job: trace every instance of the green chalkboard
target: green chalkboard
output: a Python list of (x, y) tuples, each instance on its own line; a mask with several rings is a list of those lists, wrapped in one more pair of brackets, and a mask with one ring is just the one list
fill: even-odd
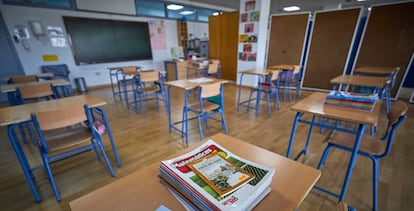
[(70, 42), (76, 64), (79, 65), (125, 61), (144, 60), (148, 60), (152, 59), (152, 54), (149, 30), (147, 22), (140, 22), (116, 20), (97, 19), (74, 17), (63, 17), (63, 18)]

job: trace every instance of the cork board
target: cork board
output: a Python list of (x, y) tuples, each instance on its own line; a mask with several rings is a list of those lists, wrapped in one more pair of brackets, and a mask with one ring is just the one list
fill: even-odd
[(304, 52), (304, 45), (309, 23), (310, 13), (297, 13), (299, 14), (279, 15), (271, 15), (271, 27), (269, 35), (269, 41), (266, 66), (278, 65), (283, 64), (296, 64), (300, 66)]
[(303, 79), (303, 87), (306, 88), (321, 90), (331, 90), (332, 88), (331, 79), (343, 74), (349, 59), (354, 36), (355, 36), (361, 14), (361, 8), (352, 8), (350, 9), (316, 12), (315, 15), (308, 53), (305, 66), (305, 71)]
[[(397, 4), (379, 5), (373, 6), (369, 15), (356, 61), (355, 67), (368, 66), (391, 67), (400, 67), (395, 87), (392, 91), (391, 96), (395, 98), (401, 85), (412, 55), (414, 51), (414, 2), (406, 2)], [(411, 80), (407, 78), (406, 80)]]

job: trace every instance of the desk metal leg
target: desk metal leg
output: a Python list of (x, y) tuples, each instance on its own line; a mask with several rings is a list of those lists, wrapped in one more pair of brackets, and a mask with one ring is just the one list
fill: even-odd
[(117, 150), (112, 134), (111, 130), (109, 126), (109, 122), (107, 118), (107, 116), (103, 108), (101, 107), (96, 107), (93, 109), (97, 109), (102, 115), (103, 121), (107, 130), (108, 135), (110, 140), (113, 151), (116, 161), (118, 167), (121, 167), (122, 164), (121, 163)]
[(24, 153), (14, 132), (14, 128), (18, 125), (16, 124), (15, 124), (8, 127), (8, 134), (10, 141), (18, 159), (23, 171), (26, 178), (27, 183), (28, 182), (32, 192), (36, 201), (40, 203), (41, 199), (34, 182), (34, 177), (31, 170), (30, 166)]
[(364, 124), (360, 124), (358, 131), (358, 132), (354, 146), (350, 160), (347, 171), (346, 175), (342, 189), (339, 199), (340, 201), (344, 201), (349, 183), (353, 169), (355, 165), (361, 140), (364, 133), (365, 129), (366, 126)]
[(313, 115), (310, 126), (307, 138), (305, 147), (302, 149), (300, 153), (296, 156), (294, 160), (298, 160), (301, 155), (303, 154), (307, 155), (306, 154), (308, 150), (311, 138), (313, 131), (314, 124), (316, 116), (314, 115)]
[(185, 115), (185, 139), (187, 146), (188, 144), (188, 98), (189, 92), (187, 89), (185, 92), (185, 96), (184, 109), (183, 111)]
[(171, 111), (170, 98), (170, 94), (171, 86), (168, 86), (167, 93), (166, 102), (167, 106), (168, 118), (168, 125), (169, 133), (171, 134), (172, 123), (171, 120)]
[(304, 114), (305, 113), (298, 112), (297, 113), (294, 120), (291, 133), (289, 142), (286, 156), (288, 158), (290, 157), (291, 151), (293, 145), (296, 132), (297, 126), (298, 123), (300, 119)]
[(263, 79), (263, 77), (261, 76), (259, 76), (258, 81), (257, 97), (256, 98), (256, 106), (255, 111), (257, 117), (258, 114), (258, 110), (260, 106), (261, 98), (261, 83)]

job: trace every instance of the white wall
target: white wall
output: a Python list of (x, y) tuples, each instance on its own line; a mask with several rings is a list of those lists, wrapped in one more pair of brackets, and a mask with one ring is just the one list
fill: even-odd
[[(52, 47), (48, 37), (41, 40), (34, 38), (29, 30), (31, 38), (27, 41), (30, 46), (30, 51), (24, 49), (21, 43), (14, 43), (16, 49), (24, 70), (26, 74), (36, 74), (41, 72), (41, 65), (59, 64), (66, 63), (71, 71), (70, 76), (71, 80), (78, 77), (84, 77), (88, 86), (96, 86), (110, 83), (110, 80), (107, 68), (112, 67), (133, 65), (142, 66), (146, 69), (164, 70), (164, 66), (163, 61), (171, 59), (170, 48), (178, 46), (177, 37), (177, 25), (175, 20), (164, 19), (165, 23), (167, 48), (164, 50), (153, 50), (153, 60), (108, 63), (85, 65), (76, 65), (73, 56), (70, 46), (68, 44), (65, 48)], [(65, 29), (62, 16), (72, 16), (122, 20), (137, 21), (148, 21), (152, 18), (119, 15), (99, 13), (49, 9), (6, 5), (0, 5), (1, 10), (5, 19), (10, 35), (14, 36), (14, 27), (17, 25), (22, 25), (29, 28), (28, 21), (35, 20), (42, 22), (44, 26), (56, 26), (60, 27), (65, 31)], [(188, 31), (196, 31), (201, 34), (208, 33), (208, 23), (193, 23), (189, 22), (188, 27)], [(55, 54), (60, 59), (56, 62), (43, 62), (42, 54)], [(119, 2), (113, 1), (113, 5)], [(65, 38), (67, 39), (65, 32)]]

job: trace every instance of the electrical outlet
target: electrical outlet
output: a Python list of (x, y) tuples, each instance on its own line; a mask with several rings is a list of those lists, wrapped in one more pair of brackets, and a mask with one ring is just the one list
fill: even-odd
[(101, 72), (95, 72), (96, 77), (97, 76), (101, 75)]

